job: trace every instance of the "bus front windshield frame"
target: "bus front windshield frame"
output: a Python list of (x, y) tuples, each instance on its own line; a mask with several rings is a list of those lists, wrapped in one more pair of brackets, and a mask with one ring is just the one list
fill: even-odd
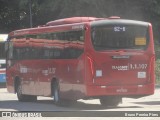
[(143, 50), (147, 49), (149, 42), (149, 31), (148, 26), (132, 25), (108, 25), (106, 26), (100, 26), (92, 27), (91, 34), (92, 44), (95, 50), (97, 51), (114, 50), (122, 50), (120, 49), (127, 50)]

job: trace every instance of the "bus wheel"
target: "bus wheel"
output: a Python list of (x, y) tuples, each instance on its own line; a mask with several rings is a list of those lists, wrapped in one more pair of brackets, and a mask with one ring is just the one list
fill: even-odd
[(23, 102), (23, 100), (24, 102), (26, 98), (25, 95), (22, 94), (22, 87), (20, 81), (17, 85), (16, 92), (17, 92), (17, 96), (18, 100)]
[(22, 94), (22, 87), (20, 83), (18, 83), (17, 88), (17, 92), (16, 90), (17, 94), (17, 97), (19, 101), (24, 102), (29, 102), (36, 101), (37, 100), (37, 96), (30, 95), (26, 95)]
[(54, 102), (56, 105), (60, 105), (61, 103), (61, 101), (59, 91), (59, 86), (57, 82), (54, 82), (52, 86), (53, 88), (52, 87), (53, 93), (52, 91), (53, 94)]
[(123, 102), (122, 101), (122, 98), (120, 97), (103, 97), (99, 99), (101, 100), (100, 101), (101, 105), (108, 106), (110, 106), (115, 107), (119, 105), (119, 103)]
[(70, 106), (74, 104), (75, 102), (76, 104), (76, 101), (67, 99), (63, 99), (60, 97), (59, 86), (58, 82), (57, 81), (53, 83), (52, 88), (52, 94), (54, 101), (55, 104), (59, 106)]

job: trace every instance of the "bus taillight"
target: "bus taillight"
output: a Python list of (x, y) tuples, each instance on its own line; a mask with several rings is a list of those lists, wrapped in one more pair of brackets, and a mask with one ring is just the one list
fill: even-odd
[(93, 78), (94, 75), (94, 69), (93, 60), (88, 56), (86, 57), (89, 59), (90, 67), (92, 75)]

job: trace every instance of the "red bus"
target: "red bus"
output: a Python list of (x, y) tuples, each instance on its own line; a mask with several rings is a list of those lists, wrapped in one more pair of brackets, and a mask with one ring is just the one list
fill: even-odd
[(152, 25), (146, 22), (131, 20), (121, 19), (117, 17), (105, 18), (83, 17), (75, 17), (62, 19), (49, 22), (45, 25), (34, 28), (23, 29), (14, 31), (9, 34), (9, 38), (7, 44), (8, 49), (7, 50), (7, 88), (9, 92), (16, 93), (19, 101), (32, 101), (37, 100), (37, 96), (53, 97), (55, 104), (59, 105), (67, 101), (67, 103), (81, 99), (99, 99), (102, 105), (107, 105), (116, 106), (121, 102), (123, 97), (138, 98), (154, 94), (155, 80), (154, 70), (155, 58), (154, 45), (152, 29)]

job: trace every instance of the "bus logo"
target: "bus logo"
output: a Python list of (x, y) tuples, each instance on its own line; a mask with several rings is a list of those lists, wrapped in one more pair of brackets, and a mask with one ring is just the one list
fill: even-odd
[(42, 74), (46, 76), (50, 74), (55, 74), (56, 70), (56, 68), (49, 68), (46, 70), (42, 70)]
[(115, 70), (123, 70), (121, 71), (129, 70), (129, 67), (127, 66), (112, 66), (112, 69)]
[(112, 69), (115, 70), (119, 70), (123, 71), (128, 70), (141, 70), (139, 69), (143, 70), (148, 68), (146, 67), (149, 65), (145, 64), (127, 64), (129, 65), (119, 66), (112, 66)]

